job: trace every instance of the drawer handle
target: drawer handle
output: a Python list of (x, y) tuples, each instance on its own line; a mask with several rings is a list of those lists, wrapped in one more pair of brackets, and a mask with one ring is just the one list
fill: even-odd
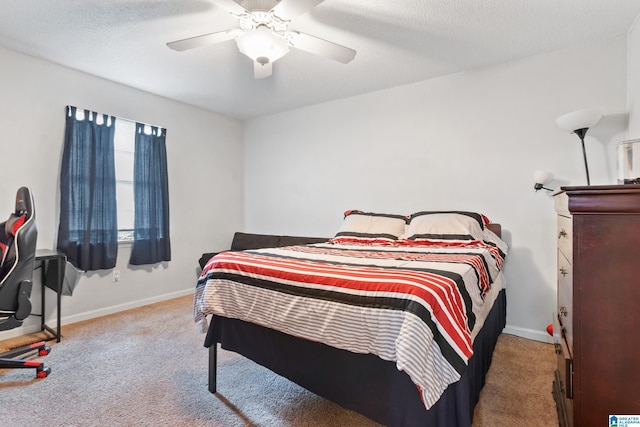
[(559, 309), (559, 314), (565, 317), (569, 316), (568, 315), (568, 311), (566, 306), (561, 306)]
[(558, 233), (558, 237), (559, 239), (562, 238), (566, 238), (567, 236), (567, 232), (563, 229)]
[(562, 266), (559, 270), (560, 273), (563, 277), (567, 275), (568, 273), (568, 271), (563, 267)]

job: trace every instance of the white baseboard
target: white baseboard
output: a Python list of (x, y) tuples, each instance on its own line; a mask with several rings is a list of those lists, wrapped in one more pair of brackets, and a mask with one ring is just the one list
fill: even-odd
[(525, 328), (508, 325), (507, 324), (502, 333), (513, 335), (532, 340), (549, 343), (553, 343), (553, 338), (545, 331), (541, 331)]
[[(61, 317), (61, 325), (66, 325), (124, 311), (131, 309), (188, 295), (193, 295), (195, 289), (193, 288), (183, 290), (125, 303), (73, 315)], [(25, 319), (25, 325), (11, 330), (0, 332), (0, 340), (8, 339), (40, 331), (40, 320)], [(54, 327), (58, 321), (55, 317), (45, 321), (46, 324)]]
[[(66, 325), (103, 316), (120, 312), (139, 307), (188, 295), (193, 295), (195, 289), (193, 288), (183, 290), (169, 293), (126, 303), (90, 311), (70, 316), (62, 316), (61, 321), (62, 325)], [(54, 319), (47, 320), (47, 325), (55, 324), (56, 320)]]
[(12, 329), (5, 331), (0, 332), (0, 340), (11, 339), (20, 336), (38, 332), (40, 331), (39, 320), (37, 325), (23, 325), (17, 328)]

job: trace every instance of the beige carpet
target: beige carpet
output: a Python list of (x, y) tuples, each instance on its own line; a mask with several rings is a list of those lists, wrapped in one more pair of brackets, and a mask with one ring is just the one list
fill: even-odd
[[(0, 370), (0, 426), (24, 427), (38, 425), (61, 426), (134, 426), (295, 427), (373, 427), (379, 425), (353, 412), (348, 411), (309, 392), (242, 357), (226, 351), (219, 351), (218, 395), (211, 395), (207, 390), (207, 351), (202, 345), (204, 336), (198, 333), (192, 320), (191, 297), (185, 297), (63, 327), (63, 340), (53, 345), (51, 354), (43, 358), (53, 371), (47, 379), (34, 380), (34, 370)], [(518, 426), (545, 427), (558, 425), (551, 390), (555, 358), (553, 346), (503, 334), (499, 340), (492, 365), (475, 414), (474, 427)], [(15, 344), (16, 339), (0, 344), (0, 351)]]

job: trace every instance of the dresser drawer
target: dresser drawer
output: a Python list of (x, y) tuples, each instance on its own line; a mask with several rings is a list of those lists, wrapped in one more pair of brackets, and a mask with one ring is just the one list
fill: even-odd
[(559, 215), (557, 222), (557, 243), (558, 247), (562, 252), (565, 256), (568, 262), (571, 263), (573, 262), (573, 251), (572, 247), (573, 239), (572, 218)]
[(561, 331), (564, 337), (572, 356), (573, 352), (573, 270), (572, 266), (566, 258), (562, 251), (558, 250), (558, 268), (557, 309), (558, 317), (561, 324)]
[[(573, 361), (571, 353), (568, 348), (564, 339), (561, 334), (555, 333), (554, 336), (554, 344), (557, 357), (557, 370), (559, 374), (560, 386), (561, 393), (564, 398), (569, 399), (573, 399)], [(554, 329), (561, 330), (562, 328), (560, 320), (560, 315), (558, 314), (554, 325)]]
[(569, 201), (568, 196), (565, 192), (561, 192), (554, 195), (554, 203), (556, 212), (561, 215), (570, 216), (569, 208), (568, 205)]

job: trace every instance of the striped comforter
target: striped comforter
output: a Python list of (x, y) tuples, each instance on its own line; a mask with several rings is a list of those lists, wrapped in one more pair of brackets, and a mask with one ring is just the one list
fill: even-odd
[(458, 380), (472, 354), (472, 331), (484, 303), (485, 297), (501, 269), (505, 254), (493, 244), (479, 241), (446, 244), (425, 242), (400, 241), (387, 245), (336, 244), (330, 243), (222, 253), (212, 258), (205, 267), (197, 284), (194, 303), (195, 322), (206, 322), (206, 316), (212, 314), (248, 321), (292, 335), (358, 353), (371, 353), (396, 364), (398, 369), (406, 372), (419, 389), (427, 410), (435, 403), (448, 385)]

